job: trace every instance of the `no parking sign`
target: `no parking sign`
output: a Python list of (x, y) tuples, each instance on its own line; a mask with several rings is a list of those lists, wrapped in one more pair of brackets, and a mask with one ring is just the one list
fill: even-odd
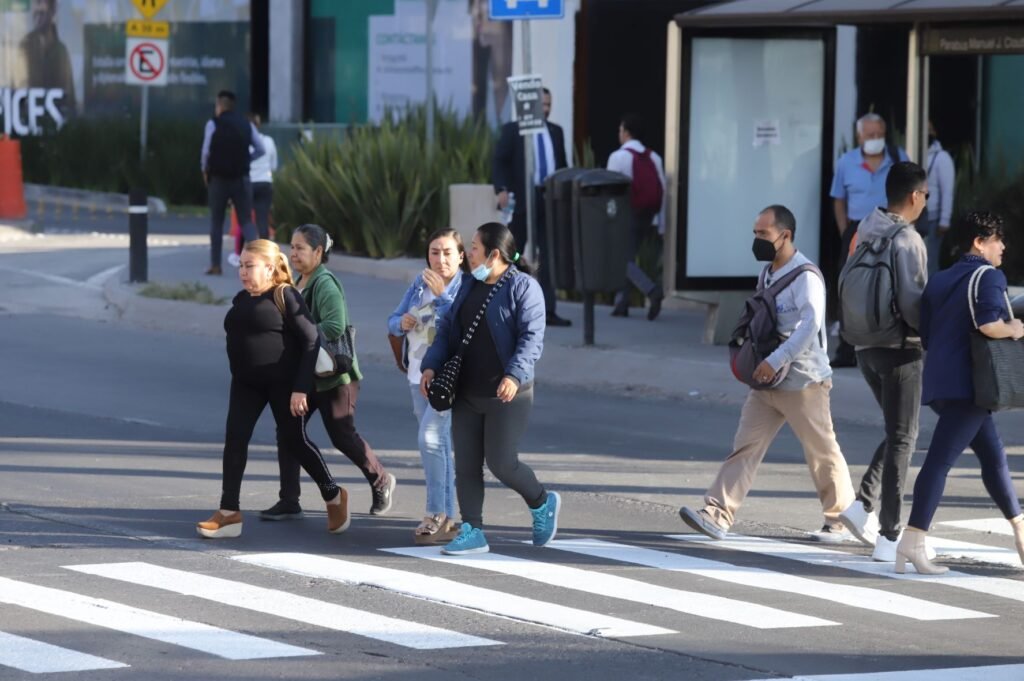
[(129, 85), (166, 86), (167, 82), (168, 48), (168, 40), (164, 39), (136, 38), (127, 38), (126, 46), (125, 82)]

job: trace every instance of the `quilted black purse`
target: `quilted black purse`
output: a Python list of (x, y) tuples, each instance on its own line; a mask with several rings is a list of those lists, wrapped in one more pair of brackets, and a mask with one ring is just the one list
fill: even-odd
[(442, 412), (451, 408), (454, 403), (464, 351), (468, 346), (477, 327), (483, 318), (487, 308), (495, 294), (500, 289), (504, 282), (512, 276), (514, 268), (510, 266), (505, 274), (499, 279), (489, 293), (469, 328), (466, 331), (455, 355), (443, 364), (441, 369), (433, 378), (428, 389), (428, 400), (431, 406), (435, 411)]
[[(971, 334), (972, 374), (976, 406), (992, 411), (1024, 408), (1024, 342), (1009, 338), (992, 339), (977, 331), (978, 325), (975, 317), (974, 306), (982, 275), (987, 270), (995, 268), (983, 265), (973, 272), (968, 287), (969, 304), (972, 320), (976, 331)], [(1015, 318), (1008, 296), (1004, 291), (1010, 318)]]

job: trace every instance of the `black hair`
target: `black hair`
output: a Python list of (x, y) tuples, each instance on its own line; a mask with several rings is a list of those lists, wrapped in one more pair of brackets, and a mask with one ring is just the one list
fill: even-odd
[(984, 240), (993, 237), (1004, 239), (1005, 235), (1003, 218), (999, 215), (990, 211), (978, 210), (967, 214), (958, 226), (956, 242), (962, 254), (969, 253), (976, 239)]
[(489, 222), (480, 226), (477, 231), (486, 254), (490, 254), (493, 250), (498, 250), (501, 257), (507, 264), (513, 264), (520, 270), (527, 274), (533, 274), (534, 269), (519, 251), (515, 238), (507, 225), (496, 222)]
[(430, 264), (430, 244), (434, 241), (441, 238), (451, 238), (455, 241), (458, 251), (462, 258), (459, 269), (468, 273), (470, 270), (467, 257), (466, 256), (464, 243), (461, 235), (458, 231), (449, 228), (445, 228), (434, 231), (426, 240), (426, 261), (429, 268)]
[(635, 113), (627, 113), (622, 116), (621, 123), (622, 128), (634, 139), (642, 142), (646, 132), (644, 122), (640, 115)]
[(922, 167), (915, 163), (908, 161), (902, 161), (893, 165), (888, 172), (885, 185), (887, 201), (890, 209), (904, 205), (909, 201), (913, 193), (920, 190), (927, 182), (927, 173)]
[(790, 231), (792, 240), (795, 240), (796, 226), (796, 219), (793, 213), (787, 208), (780, 204), (774, 204), (762, 209), (761, 214), (772, 212), (773, 216), (773, 223), (782, 229)]
[(227, 90), (220, 90), (217, 95), (217, 102), (224, 110), (232, 110), (235, 105), (236, 97), (234, 92)]
[(325, 229), (316, 224), (308, 223), (300, 226), (295, 229), (295, 233), (301, 234), (312, 250), (319, 248), (323, 248), (321, 262), (324, 263), (328, 262), (330, 252), (333, 246), (333, 240)]
[(551, 96), (551, 93), (550, 89), (546, 87), (542, 87), (542, 91), (543, 95), (546, 95)]

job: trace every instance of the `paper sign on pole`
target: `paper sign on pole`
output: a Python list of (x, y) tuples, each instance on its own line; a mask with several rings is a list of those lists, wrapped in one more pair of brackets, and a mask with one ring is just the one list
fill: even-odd
[(524, 135), (537, 134), (543, 130), (545, 122), (542, 106), (542, 80), (540, 75), (535, 74), (508, 77), (507, 81), (513, 94), (514, 107), (518, 124), (519, 134)]

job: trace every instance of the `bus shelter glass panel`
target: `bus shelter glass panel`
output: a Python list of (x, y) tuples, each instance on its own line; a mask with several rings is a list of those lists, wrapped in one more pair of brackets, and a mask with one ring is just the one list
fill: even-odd
[(825, 44), (819, 39), (694, 38), (692, 43), (688, 177), (686, 272), (687, 278), (756, 276), (760, 267), (751, 254), (752, 226), (758, 212), (767, 205), (782, 204), (794, 212), (797, 222), (796, 246), (813, 260), (820, 261), (820, 218), (822, 202), (822, 147), (825, 76)]

